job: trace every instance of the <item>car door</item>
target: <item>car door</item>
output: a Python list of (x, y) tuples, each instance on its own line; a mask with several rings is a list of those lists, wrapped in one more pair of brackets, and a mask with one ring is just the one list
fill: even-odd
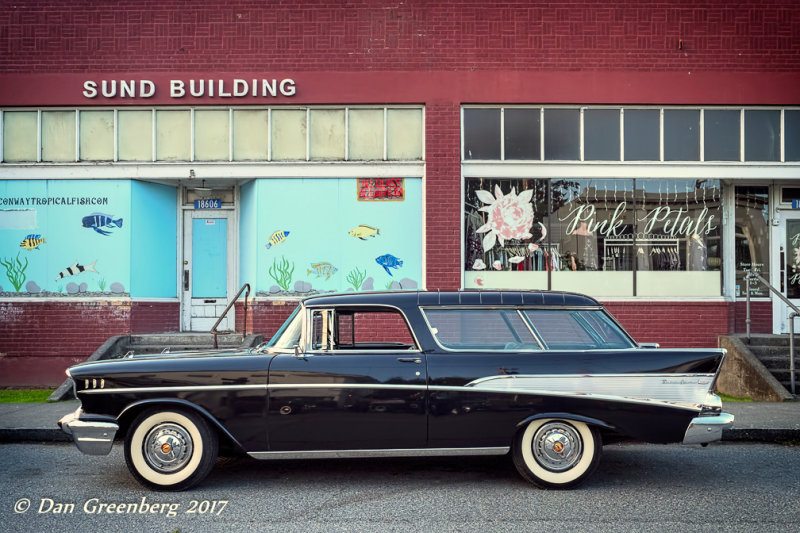
[(273, 358), (269, 371), (268, 438), (271, 451), (352, 450), (425, 448), (427, 439), (427, 378), (425, 354), (421, 353), (410, 332), (403, 316), (394, 309), (374, 307), (350, 309), (308, 309), (300, 345), (294, 353), (280, 354)]

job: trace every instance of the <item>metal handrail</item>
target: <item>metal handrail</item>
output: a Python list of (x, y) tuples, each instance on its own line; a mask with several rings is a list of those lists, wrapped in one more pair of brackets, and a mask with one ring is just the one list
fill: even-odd
[(246, 335), (247, 311), (247, 301), (250, 291), (250, 287), (249, 283), (244, 283), (235, 296), (230, 300), (227, 306), (219, 318), (209, 331), (213, 336), (214, 341), (213, 346), (216, 350), (218, 347), (218, 343), (217, 334), (218, 336), (217, 328), (244, 290), (246, 289), (244, 301), (244, 314), (243, 335)]
[(800, 309), (768, 282), (766, 279), (753, 269), (751, 269), (746, 276), (746, 333), (749, 344), (751, 337), (750, 292), (750, 287), (751, 279), (755, 279), (760, 282), (788, 306), (793, 310), (788, 314), (789, 323), (789, 347), (790, 379), (791, 393), (795, 396), (795, 364), (794, 341), (794, 319), (800, 316)]

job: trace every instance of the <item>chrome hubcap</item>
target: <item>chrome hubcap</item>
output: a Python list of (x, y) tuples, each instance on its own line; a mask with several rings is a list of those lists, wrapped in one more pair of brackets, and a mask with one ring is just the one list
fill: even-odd
[(538, 429), (532, 440), (532, 451), (538, 463), (547, 470), (558, 472), (567, 470), (575, 466), (580, 460), (582, 456), (582, 440), (577, 430), (569, 424), (561, 422), (551, 422), (543, 425)]
[(192, 456), (192, 440), (187, 430), (181, 426), (173, 423), (164, 423), (156, 426), (149, 432), (144, 441), (143, 450), (146, 461), (152, 468), (161, 473), (173, 473), (184, 467)]

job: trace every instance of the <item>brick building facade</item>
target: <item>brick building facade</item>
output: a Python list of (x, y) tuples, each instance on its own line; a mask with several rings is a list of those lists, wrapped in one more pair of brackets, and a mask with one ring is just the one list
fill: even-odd
[[(142, 1), (112, 8), (105, 2), (21, 1), (0, 11), (0, 103), (3, 153), (0, 174), (0, 258), (11, 263), (8, 282), (0, 276), (0, 385), (57, 384), (66, 365), (85, 359), (110, 335), (208, 329), (207, 320), (245, 282), (254, 286), (247, 330), (270, 336), (302, 293), (348, 289), (346, 277), (363, 271), (368, 280), (352, 288), (468, 289), (482, 286), (555, 289), (575, 288), (601, 299), (639, 341), (672, 346), (715, 346), (717, 335), (744, 330), (743, 271), (753, 264), (778, 288), (793, 298), (793, 236), (800, 190), (800, 5), (795, 2), (471, 2), (208, 2), (195, 5)], [(534, 217), (542, 231), (495, 244), (483, 240), (478, 263), (471, 254), (469, 217), (479, 213), (472, 190), (541, 191)], [(783, 305), (760, 288), (753, 293), (753, 331), (785, 330)], [(354, 191), (361, 179), (405, 179), (403, 202), (358, 202)], [(695, 233), (669, 234), (680, 222), (665, 215), (657, 231), (642, 224), (660, 209), (691, 218), (698, 227), (701, 207), (714, 213), (697, 251), (691, 247)], [(656, 154), (632, 160), (636, 139), (627, 136), (651, 117)], [(585, 235), (566, 227), (565, 214), (584, 205), (596, 213)], [(672, 246), (679, 260), (663, 270), (626, 253), (660, 254)], [(522, 157), (511, 150), (518, 116), (532, 117), (520, 134), (535, 139)], [(203, 279), (215, 259), (203, 253), (222, 242), (227, 247), (215, 279)], [(270, 271), (283, 263), (292, 265), (291, 285), (284, 287)], [(597, 127), (601, 138), (617, 138), (610, 157), (591, 143)], [(382, 230), (363, 239), (347, 234), (360, 224)], [(621, 222), (613, 233), (600, 224), (613, 218), (616, 204)], [(13, 287), (12, 276), (24, 263), (26, 280)], [(388, 255), (404, 262), (399, 268), (377, 261)], [(24, 240), (38, 236), (48, 242), (25, 248)], [(555, 254), (537, 267), (535, 252)], [(195, 201), (221, 200), (208, 211)], [(197, 238), (212, 226), (223, 233)], [(99, 271), (68, 271), (73, 264)], [(241, 309), (228, 326), (243, 323)], [(97, 197), (99, 208), (79, 202)]]

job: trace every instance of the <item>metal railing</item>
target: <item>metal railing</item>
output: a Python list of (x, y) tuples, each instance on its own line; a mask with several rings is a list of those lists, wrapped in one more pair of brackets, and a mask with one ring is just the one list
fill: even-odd
[(749, 344), (751, 337), (750, 291), (751, 280), (755, 279), (761, 283), (789, 307), (793, 310), (788, 314), (789, 324), (789, 359), (790, 384), (792, 396), (796, 394), (795, 387), (795, 364), (794, 341), (794, 319), (800, 316), (800, 309), (774, 287), (763, 277), (759, 273), (754, 270), (750, 270), (746, 276), (746, 333)]
[(210, 332), (213, 336), (213, 346), (216, 350), (218, 347), (218, 341), (217, 337), (219, 333), (216, 329), (233, 306), (242, 293), (246, 289), (244, 300), (244, 310), (243, 336), (246, 335), (247, 327), (246, 328), (247, 320), (247, 301), (250, 291), (250, 287), (249, 283), (245, 283), (236, 294), (229, 302), (227, 306), (219, 318), (215, 323), (210, 330)]

